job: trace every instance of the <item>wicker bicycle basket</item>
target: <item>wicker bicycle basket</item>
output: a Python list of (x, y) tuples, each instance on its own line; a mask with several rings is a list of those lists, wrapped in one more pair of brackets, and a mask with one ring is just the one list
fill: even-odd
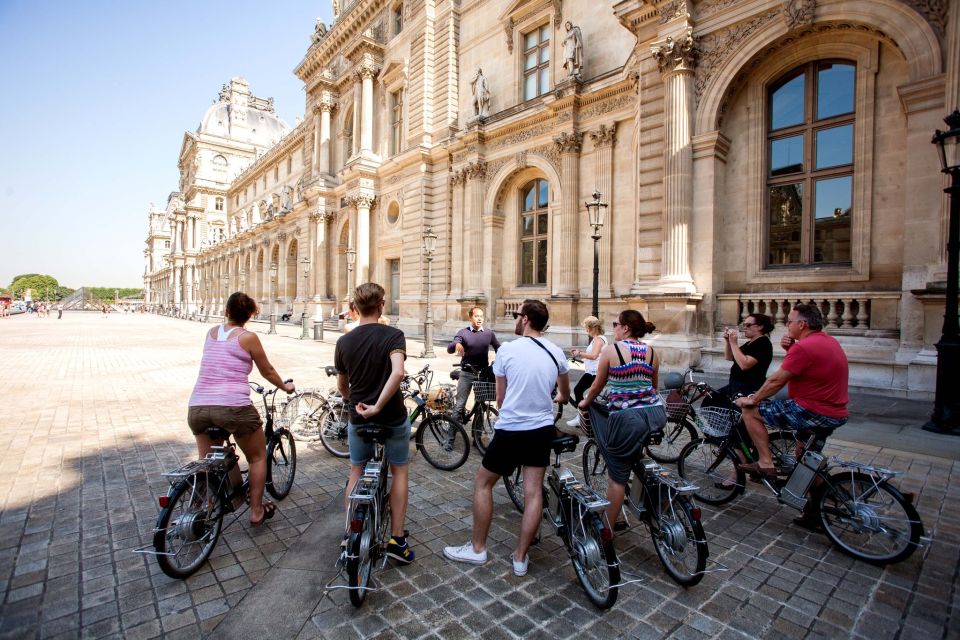
[(455, 386), (448, 384), (442, 384), (427, 393), (426, 405), (431, 409), (437, 411), (448, 411), (454, 406), (455, 398)]
[(476, 402), (493, 402), (496, 398), (496, 384), (492, 382), (473, 381), (473, 388)]
[(664, 404), (668, 420), (672, 422), (679, 422), (685, 419), (690, 410), (690, 405), (682, 400), (682, 397), (677, 394), (671, 392), (669, 393), (660, 393), (660, 397)]
[(697, 415), (700, 430), (706, 435), (719, 438), (727, 436), (730, 432), (735, 424), (740, 421), (741, 414), (737, 411), (720, 407), (707, 407), (699, 409)]

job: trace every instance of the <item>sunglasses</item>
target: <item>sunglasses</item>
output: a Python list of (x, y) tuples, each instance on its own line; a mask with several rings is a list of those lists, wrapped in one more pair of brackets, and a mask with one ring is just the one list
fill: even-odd
[(759, 325), (756, 323), (748, 323), (744, 322), (746, 323), (742, 323), (742, 327), (747, 328), (753, 327)]
[(512, 317), (515, 319), (525, 316), (525, 314), (518, 312), (512, 312)]
[(613, 328), (617, 328), (617, 327), (621, 326), (619, 322), (615, 321), (612, 324)]

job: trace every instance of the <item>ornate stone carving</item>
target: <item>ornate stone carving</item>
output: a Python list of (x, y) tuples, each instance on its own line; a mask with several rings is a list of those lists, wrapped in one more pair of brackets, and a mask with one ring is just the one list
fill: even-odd
[(486, 175), (491, 178), (497, 175), (498, 172), (507, 164), (512, 161), (512, 157), (506, 157), (487, 163), (486, 170)]
[(503, 23), (506, 38), (506, 42), (508, 49), (509, 53), (513, 53), (514, 44), (513, 35), (514, 27), (514, 23), (512, 18), (508, 18), (508, 20)]
[(365, 60), (356, 68), (356, 75), (359, 80), (372, 79), (377, 75), (378, 67), (371, 62)]
[(679, 71), (688, 71), (693, 70), (697, 55), (697, 50), (691, 30), (688, 29), (687, 33), (678, 40), (674, 40), (670, 35), (662, 44), (651, 47), (651, 53), (657, 62), (661, 75)]
[(559, 28), (563, 21), (562, 14), (562, 0), (553, 0), (554, 16), (554, 24), (555, 28)]
[(619, 109), (625, 106), (634, 104), (638, 98), (634, 94), (626, 92), (617, 95), (612, 98), (594, 103), (580, 112), (580, 121), (581, 121)]
[(467, 179), (484, 179), (487, 174), (487, 163), (484, 161), (470, 162), (464, 169), (465, 175)]
[(453, 171), (450, 175), (450, 182), (451, 186), (456, 186), (464, 184), (466, 181), (466, 171), (463, 169), (457, 171)]
[(280, 242), (284, 242), (288, 238), (288, 234), (286, 231), (282, 231), (277, 234), (277, 238)]
[(325, 91), (320, 94), (319, 100), (316, 105), (315, 109), (322, 111), (333, 112), (337, 107), (337, 100), (338, 96), (331, 92)]
[(701, 20), (705, 18), (721, 12), (731, 6), (742, 2), (742, 0), (701, 0), (695, 4), (696, 17)]
[(931, 26), (940, 38), (944, 38), (946, 32), (946, 28), (948, 17), (948, 0), (902, 0), (924, 18)]
[(540, 146), (530, 150), (529, 153), (532, 154), (539, 155), (550, 163), (559, 174), (561, 161), (560, 158), (560, 153), (557, 145), (551, 142), (551, 143)]
[(489, 84), (482, 71), (482, 68), (478, 65), (475, 73), (470, 82), (473, 95), (473, 104), (475, 116), (482, 119), (488, 117), (489, 113), (491, 94), (489, 88)]
[(615, 143), (616, 129), (616, 124), (615, 122), (609, 125), (605, 125), (601, 124), (598, 130), (590, 133), (590, 136), (596, 147), (611, 146)]
[(518, 168), (522, 169), (528, 167), (528, 162), (527, 151), (523, 150), (518, 152), (516, 156), (516, 161)]
[(311, 42), (315, 44), (325, 37), (328, 32), (327, 26), (322, 19), (318, 17), (315, 24), (315, 30), (311, 38)]
[(583, 63), (583, 43), (582, 34), (580, 28), (567, 21), (565, 25), (566, 31), (566, 35), (562, 43), (563, 45), (564, 59), (563, 68), (567, 71), (568, 77), (576, 80), (580, 80)]
[(574, 131), (575, 132), (562, 132), (552, 140), (561, 154), (568, 153), (580, 153), (583, 137), (583, 133)]
[(489, 150), (496, 149), (522, 142), (547, 134), (554, 128), (550, 123), (543, 123), (541, 124), (532, 126), (517, 132), (500, 137), (491, 142), (486, 145)]
[(348, 199), (351, 205), (357, 208), (363, 208), (372, 209), (376, 201), (376, 196), (367, 194), (359, 194), (349, 197)]
[(687, 0), (672, 0), (672, 1), (661, 6), (659, 10), (659, 20), (660, 24), (666, 23), (676, 18), (682, 17), (688, 15), (688, 4)]
[(782, 14), (788, 30), (792, 30), (802, 26), (813, 24), (816, 0), (782, 0)]
[(699, 57), (696, 69), (694, 86), (696, 98), (699, 100), (710, 78), (722, 67), (729, 56), (739, 49), (742, 44), (756, 32), (777, 16), (778, 11), (772, 10), (745, 23), (709, 34), (701, 38), (698, 43)]

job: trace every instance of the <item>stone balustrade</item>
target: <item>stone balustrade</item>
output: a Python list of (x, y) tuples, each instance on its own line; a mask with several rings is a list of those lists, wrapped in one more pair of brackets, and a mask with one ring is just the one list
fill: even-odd
[(856, 291), (852, 292), (814, 292), (802, 293), (766, 292), (718, 294), (719, 325), (740, 324), (748, 316), (754, 313), (762, 313), (771, 317), (777, 328), (785, 328), (787, 316), (794, 305), (802, 303), (818, 305), (823, 315), (826, 328), (836, 333), (855, 335), (880, 335), (899, 332), (899, 307), (901, 292), (876, 292)]

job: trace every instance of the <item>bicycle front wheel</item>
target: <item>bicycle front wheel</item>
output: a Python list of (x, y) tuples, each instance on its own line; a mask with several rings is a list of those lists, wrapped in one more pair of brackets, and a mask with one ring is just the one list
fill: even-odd
[(348, 416), (345, 403), (338, 402), (333, 404), (323, 412), (319, 419), (319, 430), (321, 442), (325, 449), (334, 456), (340, 458), (349, 458), (349, 450), (347, 428)]
[(354, 515), (355, 520), (361, 520), (359, 532), (351, 533), (348, 543), (348, 553), (346, 566), (349, 586), (349, 597), (352, 604), (356, 607), (360, 607), (365, 599), (369, 586), (373, 562), (371, 552), (375, 539), (373, 516), (367, 505), (359, 505)]
[(661, 463), (677, 463), (681, 452), (686, 445), (698, 437), (696, 429), (687, 419), (676, 422), (668, 422), (665, 427), (660, 444), (650, 444), (646, 446), (646, 451), (651, 458)]
[(745, 474), (737, 469), (738, 459), (728, 448), (721, 444), (704, 439), (696, 439), (685, 446), (679, 457), (678, 464), (678, 472), (681, 477), (698, 487), (694, 495), (705, 503), (713, 505), (722, 505), (731, 501), (744, 491)]
[(472, 424), (472, 432), (474, 445), (481, 454), (485, 454), (487, 447), (494, 436), (495, 426), (499, 418), (499, 412), (493, 404), (483, 402), (484, 406), (478, 410), (474, 417)]
[(606, 463), (595, 440), (590, 437), (584, 446), (582, 453), (582, 463), (583, 477), (586, 483), (600, 496), (605, 496), (608, 488), (607, 477)]
[(602, 521), (596, 513), (584, 512), (575, 525), (575, 529), (570, 538), (571, 560), (579, 581), (591, 602), (600, 609), (608, 609), (616, 602), (618, 595), (618, 585), (620, 581), (620, 571), (610, 532), (605, 536)]
[(299, 396), (296, 403), (288, 403), (284, 408), (284, 414), (291, 409), (295, 409), (295, 414), (289, 417), (290, 431), (295, 439), (307, 442), (312, 442), (320, 439), (320, 417), (327, 405), (326, 400), (322, 393), (315, 391), (306, 391)]
[(828, 537), (843, 553), (875, 565), (884, 565), (904, 560), (916, 550), (923, 535), (923, 526), (917, 511), (898, 490), (886, 483), (861, 472), (840, 471), (831, 475), (824, 486), (819, 488), (817, 504), (821, 522)]
[(211, 484), (217, 477), (198, 474), (183, 479), (175, 485), (169, 497), (168, 506), (162, 510), (159, 516), (153, 542), (159, 565), (164, 574), (172, 578), (185, 579), (199, 569), (212, 553), (221, 532), (224, 507), (216, 490)]
[(523, 466), (519, 466), (510, 474), (503, 476), (503, 483), (508, 495), (518, 511), (522, 514), (524, 511), (524, 495), (523, 470)]
[(470, 445), (466, 432), (458, 422), (445, 415), (432, 415), (425, 417), (416, 433), (415, 442), (417, 448), (428, 462), (436, 468), (449, 471), (457, 469), (464, 464), (469, 455)]
[(708, 555), (708, 549), (703, 528), (699, 520), (693, 517), (693, 505), (686, 496), (676, 496), (671, 499), (665, 499), (661, 505), (652, 504), (655, 511), (650, 520), (651, 532), (656, 552), (667, 572), (679, 585), (686, 587), (696, 585), (702, 580)]
[(293, 485), (296, 469), (296, 450), (294, 438), (288, 429), (281, 429), (276, 431), (271, 439), (267, 449), (267, 482), (266, 489), (276, 500), (282, 500), (288, 495)]

